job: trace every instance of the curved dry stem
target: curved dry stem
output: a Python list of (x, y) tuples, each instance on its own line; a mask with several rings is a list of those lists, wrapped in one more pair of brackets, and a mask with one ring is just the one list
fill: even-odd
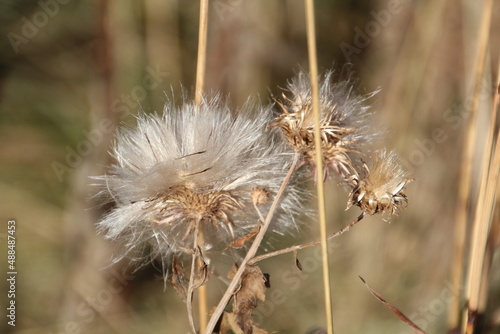
[[(248, 262), (249, 265), (252, 265), (260, 261), (276, 256), (292, 252), (295, 252), (302, 249), (320, 244), (321, 244), (322, 240), (321, 239), (306, 243), (289, 247), (271, 252), (255, 257)], [(337, 237), (348, 231), (355, 225), (364, 218), (365, 214), (364, 212), (353, 221), (340, 230), (328, 236), (327, 239), (329, 241), (336, 237)]]
[(297, 166), (299, 159), (300, 153), (296, 152), (294, 155), (292, 164), (279, 189), (274, 199), (270, 209), (262, 226), (255, 238), (251, 246), (224, 294), (212, 315), (206, 329), (205, 334), (212, 334), (215, 326), (222, 313), (240, 282), (240, 279), (248, 263), (255, 255), (260, 245), (274, 215), (278, 203), (291, 177)]
[(196, 265), (196, 261), (199, 257), (198, 250), (197, 252), (198, 246), (198, 233), (200, 220), (199, 219), (195, 222), (194, 235), (193, 251), (192, 258), (191, 269), (186, 301), (188, 317), (192, 332), (197, 333), (193, 318), (192, 305), (194, 291), (196, 287), (194, 283), (196, 274), (197, 267)]

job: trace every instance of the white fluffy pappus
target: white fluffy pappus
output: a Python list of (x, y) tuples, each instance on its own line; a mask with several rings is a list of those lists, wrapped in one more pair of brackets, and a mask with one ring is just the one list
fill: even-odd
[[(125, 251), (119, 258), (126, 257), (139, 261), (161, 257), (165, 259), (174, 254), (189, 254), (193, 244), (195, 223), (204, 231), (205, 250), (212, 248), (223, 251), (234, 239), (247, 234), (258, 225), (259, 217), (256, 205), (262, 215), (266, 215), (271, 203), (291, 165), (292, 155), (283, 144), (275, 130), (266, 126), (272, 117), (271, 107), (263, 107), (255, 102), (248, 102), (235, 112), (219, 97), (203, 101), (200, 105), (188, 102), (179, 107), (167, 103), (163, 115), (142, 115), (137, 118), (137, 127), (120, 129), (111, 154), (117, 160), (106, 175), (98, 177), (101, 194), (116, 206), (100, 220), (98, 225), (108, 238), (121, 240), (125, 246)], [(292, 182), (281, 199), (269, 231), (284, 234), (297, 229), (296, 216), (304, 212), (304, 202), (302, 190)], [(269, 200), (262, 196), (256, 201), (256, 188), (260, 194), (269, 194)]]

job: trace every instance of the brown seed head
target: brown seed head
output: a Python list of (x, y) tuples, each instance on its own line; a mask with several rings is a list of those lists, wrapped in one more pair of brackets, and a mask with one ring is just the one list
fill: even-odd
[(398, 214), (401, 207), (407, 204), (407, 197), (404, 191), (405, 185), (413, 180), (406, 177), (407, 173), (403, 170), (398, 157), (395, 152), (388, 152), (382, 150), (375, 153), (375, 157), (370, 167), (366, 164), (363, 164), (363, 169), (359, 175), (353, 175), (350, 179), (352, 190), (349, 196), (348, 204), (348, 208), (353, 205), (359, 206), (364, 212), (371, 215), (388, 212), (390, 216)]
[[(328, 72), (320, 82), (320, 120), (321, 146), (324, 164), (337, 172), (344, 178), (354, 173), (355, 171), (348, 153), (357, 151), (360, 143), (367, 140), (368, 119), (367, 108), (361, 103), (368, 97), (359, 97), (352, 94), (352, 84), (348, 81), (342, 81), (338, 83), (332, 83), (331, 77), (332, 73)], [(291, 81), (288, 86), (290, 96), (283, 95), (283, 102), (277, 101), (282, 113), (269, 125), (281, 128), (287, 142), (294, 150), (302, 153), (304, 162), (315, 165), (315, 126), (310, 85), (308, 76), (300, 72), (298, 77)], [(324, 178), (328, 175), (328, 168), (326, 168)]]
[(175, 220), (181, 219), (189, 222), (186, 227), (185, 237), (191, 232), (195, 222), (198, 221), (211, 223), (214, 227), (218, 227), (219, 223), (226, 223), (230, 229), (232, 223), (230, 219), (231, 213), (241, 213), (240, 209), (243, 205), (237, 198), (228, 191), (206, 191), (208, 192), (197, 191), (191, 188), (183, 186), (179, 186), (171, 189), (165, 194), (159, 198), (160, 200), (157, 205), (162, 208), (157, 212), (155, 219), (158, 224), (168, 224)]

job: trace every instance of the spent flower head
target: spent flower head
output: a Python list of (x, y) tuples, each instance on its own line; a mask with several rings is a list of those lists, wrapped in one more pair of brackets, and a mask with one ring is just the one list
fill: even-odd
[[(101, 219), (99, 226), (110, 239), (122, 239), (126, 246), (125, 256), (140, 260), (146, 250), (152, 258), (192, 252), (195, 225), (204, 231), (205, 250), (214, 247), (224, 249), (235, 238), (245, 235), (259, 224), (260, 211), (267, 213), (271, 202), (265, 198), (274, 197), (291, 163), (291, 156), (277, 138), (277, 132), (266, 128), (272, 109), (263, 107), (254, 102), (248, 102), (235, 114), (220, 97), (202, 101), (201, 105), (186, 102), (179, 108), (168, 103), (162, 115), (140, 115), (137, 120), (137, 127), (123, 129), (118, 133), (112, 154), (116, 161), (107, 175), (98, 177), (102, 188), (101, 193), (116, 203), (116, 207)], [(283, 234), (296, 227), (294, 215), (302, 211), (302, 200), (297, 187), (292, 184), (288, 187), (276, 213), (277, 218), (270, 227), (272, 231)]]
[[(333, 72), (329, 71), (320, 77), (319, 88), (320, 123), (322, 152), (325, 169), (325, 173), (329, 173), (329, 167), (345, 178), (355, 171), (349, 155), (352, 152), (358, 152), (362, 144), (371, 140), (375, 137), (375, 133), (370, 129), (370, 119), (369, 106), (364, 104), (365, 100), (371, 97), (374, 93), (363, 96), (356, 95), (353, 91), (353, 83), (348, 79), (337, 82), (332, 81)], [(287, 84), (288, 94), (283, 94), (283, 101), (278, 101), (282, 113), (270, 125), (281, 128), (288, 143), (294, 150), (302, 153), (303, 161), (315, 166), (314, 129), (315, 124), (312, 103), (312, 97), (310, 79), (307, 74), (301, 72)]]
[(385, 149), (374, 152), (374, 157), (370, 165), (363, 163), (362, 169), (359, 175), (357, 174), (351, 176), (349, 180), (352, 188), (348, 201), (348, 208), (354, 205), (359, 206), (364, 213), (372, 215), (379, 213), (388, 213), (389, 217), (398, 214), (401, 208), (407, 204), (407, 197), (404, 192), (406, 184), (412, 181), (408, 176), (407, 172), (402, 167), (400, 159), (394, 151), (388, 152)]

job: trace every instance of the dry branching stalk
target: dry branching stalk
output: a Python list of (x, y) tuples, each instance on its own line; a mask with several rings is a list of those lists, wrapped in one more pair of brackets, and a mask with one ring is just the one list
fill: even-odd
[(206, 329), (205, 334), (211, 334), (230, 299), (237, 287), (248, 263), (255, 255), (268, 229), (277, 207), (293, 173), (295, 172), (299, 158), (299, 154), (295, 152), (292, 164), (289, 169), (287, 174), (282, 183), (279, 190), (274, 198), (264, 222), (256, 236), (251, 246), (247, 252), (245, 257), (241, 263), (239, 269), (235, 274), (224, 294), (220, 300), (209, 321)]
[[(266, 253), (255, 257), (249, 261), (249, 265), (252, 265), (258, 262), (275, 256), (282, 255), (288, 253), (293, 252), (295, 257), (297, 251), (306, 248), (320, 244), (322, 240), (317, 240), (310, 242), (306, 243), (289, 247), (282, 249)], [(347, 232), (355, 225), (363, 219), (365, 215), (364, 211), (357, 218), (340, 230), (332, 234), (327, 237), (327, 242)], [(301, 264), (297, 264), (298, 266)]]

